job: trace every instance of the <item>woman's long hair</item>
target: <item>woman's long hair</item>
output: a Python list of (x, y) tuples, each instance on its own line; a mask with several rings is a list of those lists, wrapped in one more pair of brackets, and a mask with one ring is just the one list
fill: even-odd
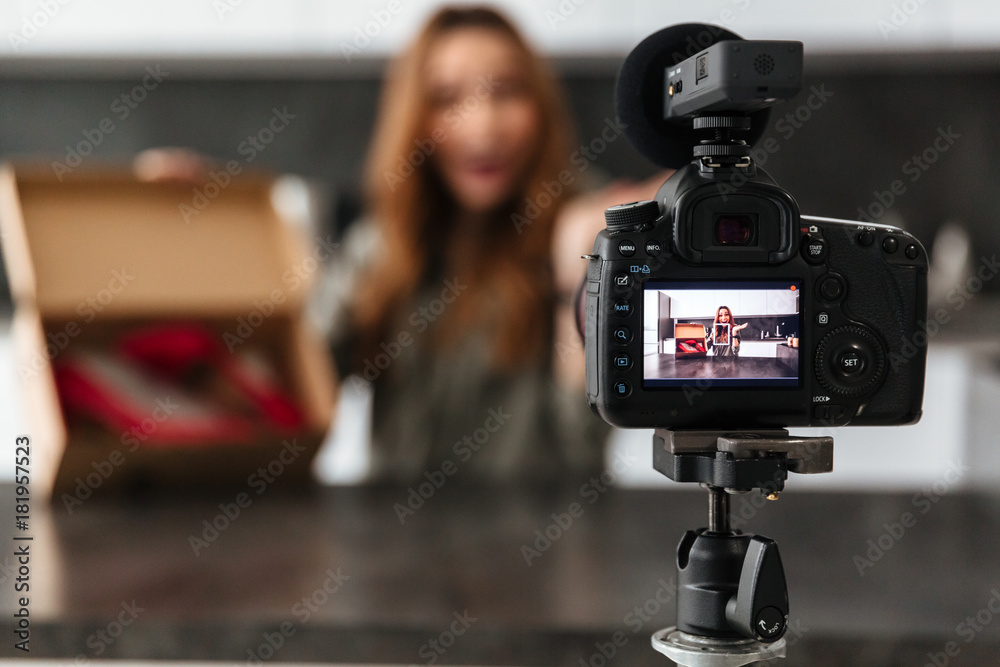
[(501, 209), (494, 212), (482, 236), (462, 262), (470, 270), (459, 279), (470, 288), (447, 307), (429, 342), (438, 349), (451, 345), (477, 326), (493, 337), (492, 364), (497, 370), (545, 360), (550, 351), (554, 297), (550, 255), (553, 222), (560, 204), (571, 190), (558, 176), (568, 166), (571, 124), (558, 84), (547, 67), (508, 20), (492, 9), (481, 7), (449, 7), (435, 12), (413, 43), (390, 67), (366, 168), (366, 204), (382, 234), (378, 265), (363, 286), (354, 315), (362, 336), (361, 355), (377, 353), (380, 342), (399, 333), (393, 327), (407, 326), (405, 317), (419, 289), (455, 276), (435, 274), (448, 269), (445, 254), (457, 206), (432, 164), (434, 138), (426, 136), (430, 104), (425, 69), (431, 49), (447, 32), (468, 28), (488, 29), (505, 37), (520, 52), (527, 92), (537, 106), (540, 120), (539, 141), (521, 187)]

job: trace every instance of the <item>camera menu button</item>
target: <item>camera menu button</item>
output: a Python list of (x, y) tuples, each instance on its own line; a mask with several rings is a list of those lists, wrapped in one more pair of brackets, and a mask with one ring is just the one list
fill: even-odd
[(619, 252), (622, 256), (627, 257), (631, 257), (635, 254), (636, 250), (636, 246), (632, 241), (626, 240), (620, 241), (618, 246)]

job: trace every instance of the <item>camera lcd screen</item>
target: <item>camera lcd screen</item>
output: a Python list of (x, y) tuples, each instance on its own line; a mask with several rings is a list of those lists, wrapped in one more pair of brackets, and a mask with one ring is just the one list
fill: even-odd
[(650, 281), (644, 285), (643, 308), (643, 388), (720, 387), (797, 388), (800, 382), (800, 352), (798, 344), (801, 321), (799, 281)]

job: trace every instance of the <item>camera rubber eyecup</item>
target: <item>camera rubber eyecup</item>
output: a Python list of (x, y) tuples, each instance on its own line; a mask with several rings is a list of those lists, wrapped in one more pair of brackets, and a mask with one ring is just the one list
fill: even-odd
[(868, 394), (877, 388), (883, 379), (886, 368), (886, 359), (883, 346), (877, 336), (869, 328), (858, 325), (850, 325), (838, 328), (828, 333), (820, 342), (816, 352), (815, 369), (817, 377), (822, 387), (835, 396), (846, 398), (857, 398)]

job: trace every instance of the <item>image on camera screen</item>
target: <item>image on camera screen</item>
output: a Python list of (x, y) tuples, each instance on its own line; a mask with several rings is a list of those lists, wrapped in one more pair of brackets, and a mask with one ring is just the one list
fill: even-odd
[(645, 388), (675, 388), (694, 385), (698, 387), (769, 387), (794, 388), (800, 385), (799, 333), (801, 324), (800, 307), (800, 283), (793, 281), (768, 281), (651, 281), (644, 284), (643, 311), (643, 384)]

